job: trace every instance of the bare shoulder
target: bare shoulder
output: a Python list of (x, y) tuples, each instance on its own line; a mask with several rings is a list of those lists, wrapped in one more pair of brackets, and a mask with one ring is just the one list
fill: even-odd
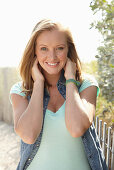
[(95, 104), (96, 98), (99, 94), (99, 86), (97, 81), (93, 75), (87, 74), (83, 74), (83, 81), (79, 90), (80, 96), (81, 98), (85, 98), (87, 100), (91, 102), (93, 101)]
[(83, 99), (85, 99), (91, 102), (92, 102), (96, 101), (97, 93), (97, 87), (95, 86), (91, 86), (85, 89), (80, 93), (80, 97)]
[(29, 103), (28, 102), (28, 101), (25, 97), (18, 94), (12, 93), (11, 95), (11, 99), (13, 107), (24, 104), (24, 105)]

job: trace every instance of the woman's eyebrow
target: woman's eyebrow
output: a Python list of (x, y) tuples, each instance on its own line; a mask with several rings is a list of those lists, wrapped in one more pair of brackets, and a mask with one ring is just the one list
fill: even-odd
[(45, 44), (39, 44), (39, 46), (48, 46)]
[[(58, 47), (56, 46), (62, 46), (66, 47), (66, 44), (58, 44), (54, 46)], [(44, 44), (38, 44), (39, 48), (40, 46), (44, 46), (48, 47), (48, 45)]]
[(59, 44), (56, 46), (66, 46), (66, 44)]

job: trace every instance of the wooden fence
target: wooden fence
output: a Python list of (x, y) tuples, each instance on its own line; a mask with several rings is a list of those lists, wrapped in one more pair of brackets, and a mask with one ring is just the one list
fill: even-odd
[(101, 146), (103, 150), (103, 153), (105, 157), (107, 166), (108, 166), (108, 170), (114, 170), (114, 132), (113, 132), (111, 127), (107, 127), (107, 125), (105, 121), (103, 124), (101, 119), (100, 121), (98, 117), (96, 117), (96, 119), (94, 121), (95, 126), (97, 134), (98, 134)]

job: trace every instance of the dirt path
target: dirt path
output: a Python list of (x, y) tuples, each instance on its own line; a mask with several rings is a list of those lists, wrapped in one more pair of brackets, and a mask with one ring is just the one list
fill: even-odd
[(19, 161), (20, 140), (20, 138), (16, 135), (14, 131), (13, 126), (12, 126), (0, 121), (0, 170), (16, 170), (17, 165)]

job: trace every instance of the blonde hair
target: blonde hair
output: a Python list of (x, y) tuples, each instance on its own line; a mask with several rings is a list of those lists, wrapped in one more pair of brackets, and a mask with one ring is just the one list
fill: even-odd
[(27, 97), (32, 94), (33, 86), (33, 82), (34, 84), (32, 77), (32, 70), (31, 72), (35, 59), (35, 49), (36, 41), (39, 35), (44, 31), (50, 31), (56, 29), (63, 31), (65, 34), (67, 39), (68, 49), (68, 56), (71, 60), (72, 61), (76, 63), (76, 80), (82, 82), (81, 69), (81, 63), (76, 51), (75, 45), (73, 41), (73, 39), (71, 33), (68, 28), (64, 28), (60, 23), (54, 22), (50, 20), (46, 19), (44, 19), (37, 23), (33, 30), (30, 38), (24, 51), (24, 53), (21, 61), (19, 66), (20, 74), (20, 75), (22, 79), (23, 84), (22, 85), (22, 89), (24, 93), (25, 91), (26, 97)]

